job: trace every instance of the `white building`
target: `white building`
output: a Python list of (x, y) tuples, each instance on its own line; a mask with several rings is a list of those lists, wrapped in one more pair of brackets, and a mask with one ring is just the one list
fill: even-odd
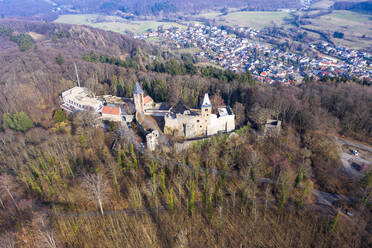
[(72, 113), (80, 111), (99, 112), (101, 112), (103, 106), (102, 102), (94, 97), (94, 96), (88, 88), (75, 86), (77, 87), (73, 88), (63, 92), (62, 95), (63, 103), (61, 106), (61, 108), (68, 112)]
[(123, 118), (121, 112), (121, 108), (116, 106), (112, 106), (106, 105), (107, 106), (103, 106), (101, 113), (102, 115), (102, 119), (105, 120), (117, 122), (119, 122), (123, 121)]
[(147, 147), (150, 151), (154, 151), (155, 150), (157, 145), (158, 145), (158, 140), (160, 136), (159, 132), (156, 130), (152, 130), (151, 132), (146, 135), (146, 139)]

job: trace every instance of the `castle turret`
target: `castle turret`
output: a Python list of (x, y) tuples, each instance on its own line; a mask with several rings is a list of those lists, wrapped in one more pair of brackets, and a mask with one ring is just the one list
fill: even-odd
[(136, 112), (143, 112), (144, 110), (144, 93), (142, 88), (138, 82), (137, 81), (133, 94), (134, 101)]
[(201, 115), (203, 120), (202, 123), (208, 125), (209, 123), (210, 116), (212, 111), (212, 105), (210, 101), (209, 96), (208, 94), (205, 94), (201, 107)]

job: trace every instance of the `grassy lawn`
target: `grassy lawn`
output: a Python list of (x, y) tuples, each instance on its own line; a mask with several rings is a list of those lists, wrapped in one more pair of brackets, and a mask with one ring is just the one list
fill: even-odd
[[(332, 13), (327, 16), (334, 19), (337, 19), (337, 21), (350, 21), (362, 23), (367, 22), (371, 23), (372, 21), (372, 15), (362, 14), (350, 11), (333, 11)], [(371, 27), (372, 26), (368, 27), (371, 28)]]
[(193, 54), (193, 55), (198, 53), (202, 51), (200, 48), (196, 47), (191, 47), (193, 48), (187, 48), (177, 49), (177, 51), (179, 54), (184, 53), (188, 53)]
[(284, 18), (288, 18), (290, 16), (289, 13), (283, 12), (279, 12), (247, 11), (242, 12), (235, 12), (221, 17), (217, 20), (221, 24), (226, 24), (234, 26), (245, 27), (252, 27), (258, 29), (262, 29), (263, 27), (272, 25), (274, 23), (279, 26), (284, 23)]
[(213, 62), (200, 62), (195, 65), (197, 66), (204, 67), (211, 66), (219, 69), (223, 69), (221, 66)]
[(63, 15), (59, 16), (55, 22), (62, 23), (82, 25), (86, 25), (101, 29), (121, 33), (125, 33), (127, 30), (136, 34), (140, 34), (145, 32), (149, 29), (157, 29), (158, 27), (163, 25), (165, 28), (174, 27), (184, 28), (185, 26), (181, 25), (177, 23), (161, 22), (155, 21), (139, 21), (129, 22), (122, 18), (115, 16), (103, 16), (96, 14), (87, 14), (83, 15)]
[(147, 38), (146, 41), (151, 42), (158, 42), (162, 40), (160, 37), (149, 37), (151, 38)]
[(317, 9), (327, 9), (331, 7), (334, 3), (333, 1), (327, 0), (322, 0), (311, 4), (311, 7)]
[(195, 17), (200, 17), (208, 19), (213, 19), (219, 16), (220, 14), (221, 16), (221, 12), (219, 11), (212, 11), (208, 12), (194, 16)]

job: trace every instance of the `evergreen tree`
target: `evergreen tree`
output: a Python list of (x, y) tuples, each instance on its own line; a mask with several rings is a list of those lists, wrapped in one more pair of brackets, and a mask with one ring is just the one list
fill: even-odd
[(62, 65), (64, 63), (64, 59), (62, 55), (59, 53), (56, 58), (56, 62), (58, 65)]
[(118, 89), (118, 79), (116, 75), (114, 75), (111, 80), (111, 84), (110, 86), (111, 92), (113, 95), (117, 95)]
[(28, 130), (34, 126), (34, 124), (32, 120), (27, 114), (23, 112), (18, 113), (14, 113), (8, 112), (10, 113), (6, 113), (3, 115), (4, 123), (4, 128), (9, 128), (17, 131), (21, 131), (24, 132)]
[(68, 119), (66, 117), (65, 114), (62, 109), (59, 109), (54, 113), (53, 118), (55, 123), (63, 122), (64, 121)]

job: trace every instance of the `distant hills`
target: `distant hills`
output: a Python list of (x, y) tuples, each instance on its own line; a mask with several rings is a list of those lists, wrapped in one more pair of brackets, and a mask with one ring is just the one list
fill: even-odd
[(333, 9), (338, 10), (349, 10), (357, 12), (366, 13), (372, 14), (372, 1), (358, 2), (353, 2), (343, 1), (339, 1), (341, 2), (337, 2), (333, 5)]
[(190, 0), (186, 1), (174, 0), (88, 0), (46, 0), (42, 1), (38, 0), (0, 0), (0, 13), (1, 17), (31, 17), (39, 19), (54, 19), (58, 14), (65, 13), (93, 13), (91, 12), (110, 13), (117, 12), (130, 13), (137, 16), (153, 16), (166, 15), (178, 13), (198, 13), (203, 10), (208, 9), (221, 8), (239, 8), (243, 7), (252, 10), (275, 10), (279, 8), (296, 8), (302, 5), (300, 0), (211, 0)]

